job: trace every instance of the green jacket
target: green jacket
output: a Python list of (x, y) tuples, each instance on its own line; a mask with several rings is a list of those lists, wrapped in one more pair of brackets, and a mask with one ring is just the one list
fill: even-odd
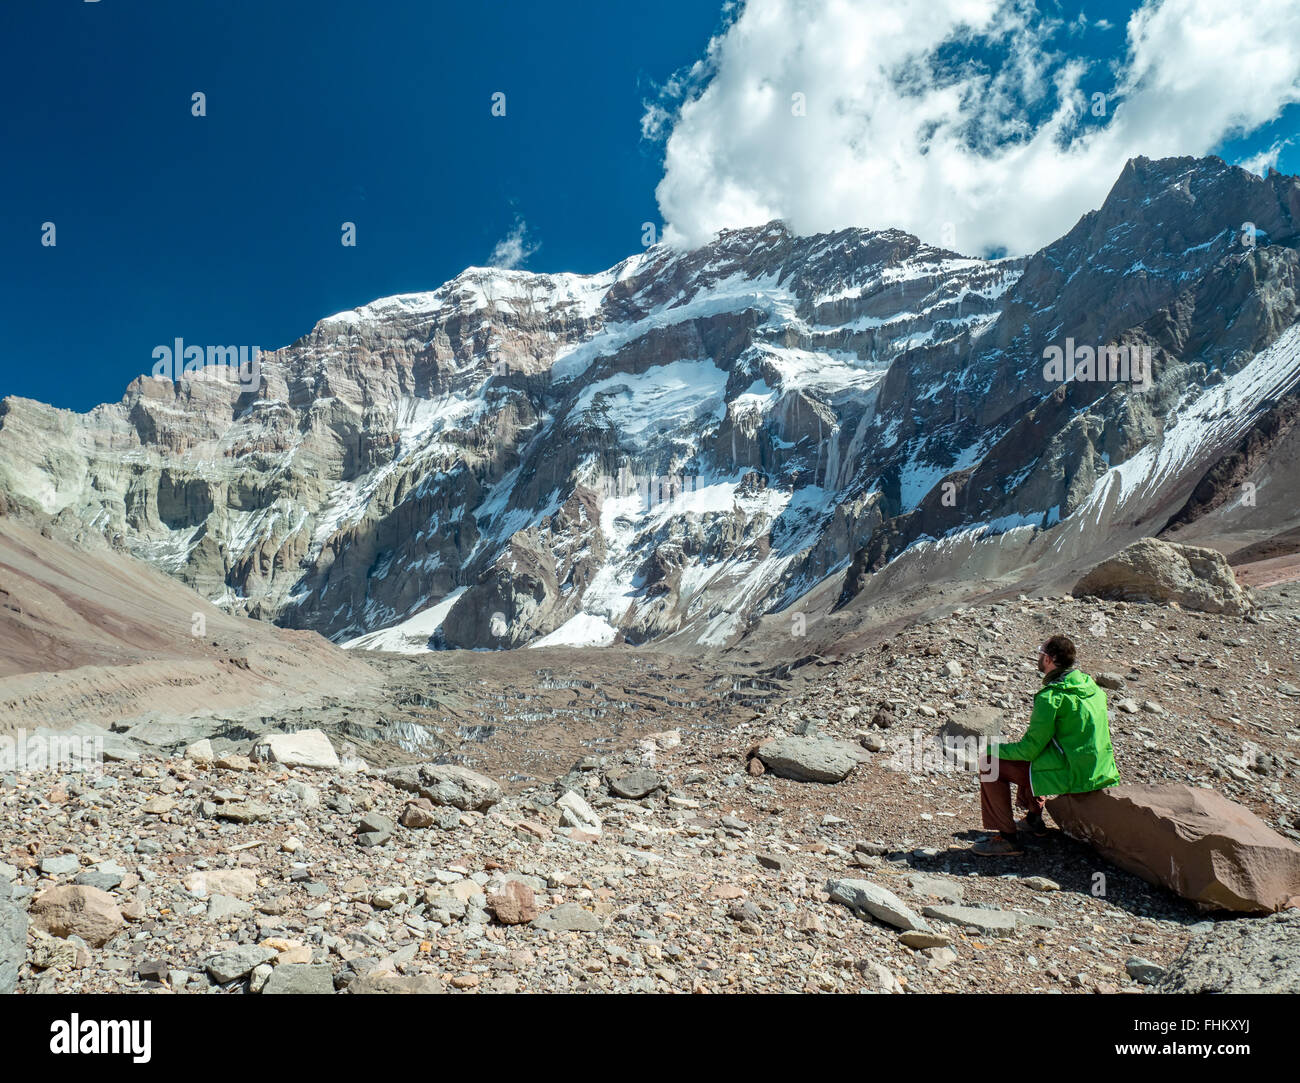
[(994, 754), (1003, 760), (1030, 761), (1031, 789), (1036, 796), (1088, 792), (1118, 784), (1120, 780), (1113, 756), (1105, 693), (1089, 675), (1074, 669), (1046, 681), (1035, 697), (1028, 729), (1020, 741), (993, 746)]

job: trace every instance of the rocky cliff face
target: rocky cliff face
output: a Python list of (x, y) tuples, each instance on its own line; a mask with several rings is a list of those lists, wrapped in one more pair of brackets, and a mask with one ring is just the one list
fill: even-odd
[[(215, 375), (134, 381), (121, 402), (78, 415), (16, 398), (0, 404), (0, 488), (13, 506), (38, 508), (74, 531), (98, 533), (185, 581), (228, 610), (388, 649), (663, 640), (716, 646), (737, 641), (759, 614), (788, 606), (827, 576), (843, 579), (846, 599), (903, 550), (965, 532), (1006, 535), (1008, 547), (1106, 509), (1134, 524), (1154, 515), (1177, 486), (1192, 487), (1300, 377), (1296, 298), (1300, 193), (1295, 177), (1257, 178), (1212, 158), (1129, 162), (1106, 202), (1056, 243), (1025, 259), (982, 261), (935, 249), (897, 230), (794, 237), (780, 224), (723, 233), (709, 246), (682, 254), (659, 246), (592, 277), (471, 269), (432, 293), (397, 296), (328, 318), (292, 346), (262, 356), (260, 385), (248, 391)], [(1151, 361), (1148, 381), (1045, 378), (1044, 349), (1123, 347)]]

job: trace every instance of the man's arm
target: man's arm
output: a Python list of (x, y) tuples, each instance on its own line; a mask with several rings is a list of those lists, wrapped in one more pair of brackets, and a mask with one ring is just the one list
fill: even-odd
[(1055, 735), (1057, 713), (1060, 700), (1059, 693), (1045, 691), (1036, 695), (1028, 729), (1020, 741), (992, 746), (992, 753), (1003, 760), (1032, 761), (1037, 758)]

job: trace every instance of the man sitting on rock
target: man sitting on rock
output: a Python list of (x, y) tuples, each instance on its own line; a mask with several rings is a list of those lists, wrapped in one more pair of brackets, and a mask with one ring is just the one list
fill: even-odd
[(983, 826), (998, 833), (974, 846), (972, 852), (982, 856), (1013, 856), (1021, 853), (1009, 787), (1017, 785), (1017, 804), (1028, 813), (1022, 825), (1027, 833), (1040, 837), (1048, 833), (1042, 815), (1046, 796), (1088, 792), (1118, 784), (1119, 777), (1113, 756), (1105, 695), (1090, 676), (1075, 668), (1076, 650), (1073, 641), (1062, 635), (1053, 636), (1038, 649), (1038, 670), (1044, 674), (1042, 688), (1035, 696), (1029, 726), (1021, 741), (999, 745), (990, 740), (987, 767), (981, 770), (981, 806)]

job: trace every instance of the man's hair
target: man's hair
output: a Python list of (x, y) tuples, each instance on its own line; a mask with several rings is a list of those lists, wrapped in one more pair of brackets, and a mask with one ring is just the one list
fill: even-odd
[(1043, 644), (1042, 650), (1047, 653), (1060, 668), (1068, 669), (1074, 666), (1076, 659), (1076, 647), (1072, 640), (1063, 635), (1054, 635)]

